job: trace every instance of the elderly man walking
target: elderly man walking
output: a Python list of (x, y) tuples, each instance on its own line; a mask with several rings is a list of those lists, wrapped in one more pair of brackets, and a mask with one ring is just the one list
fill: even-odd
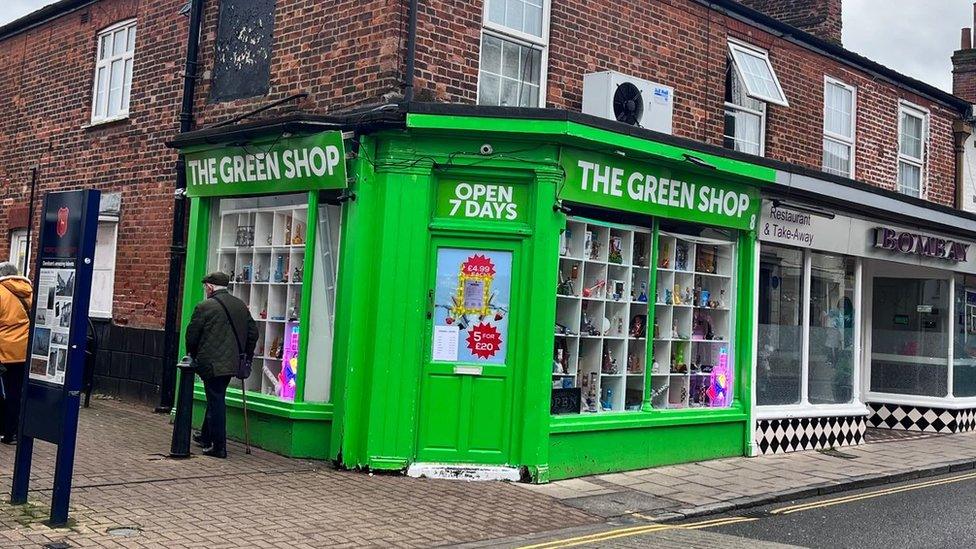
[(2, 419), (0, 423), (0, 443), (11, 444), (15, 442), (19, 419), (22, 388), (26, 371), (27, 347), (30, 321), (29, 317), (33, 295), (33, 290), (29, 279), (20, 275), (18, 267), (11, 262), (0, 263), (0, 378), (3, 384)]
[(205, 416), (200, 434), (194, 437), (195, 441), (205, 448), (203, 455), (219, 458), (226, 458), (226, 411), (225, 396), (231, 378), (237, 374), (242, 354), (251, 360), (258, 337), (257, 327), (247, 306), (239, 299), (228, 292), (229, 278), (225, 273), (216, 272), (208, 275), (203, 280), (206, 299), (195, 307), (186, 331), (186, 350), (196, 363), (197, 371), (203, 381), (207, 400)]

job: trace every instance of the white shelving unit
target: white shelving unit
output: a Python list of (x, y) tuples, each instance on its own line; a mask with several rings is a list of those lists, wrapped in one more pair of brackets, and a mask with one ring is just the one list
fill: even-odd
[[(214, 267), (232, 277), (230, 291), (249, 305), (250, 311), (258, 326), (259, 337), (256, 347), (252, 375), (244, 381), (245, 389), (271, 395), (278, 395), (278, 375), (281, 371), (287, 321), (297, 321), (301, 308), (308, 217), (306, 205), (286, 207), (242, 209), (221, 212), (218, 230), (218, 244), (213, 254)], [(235, 378), (232, 383), (239, 387), (241, 382)]]
[(711, 403), (705, 393), (710, 381), (712, 367), (717, 364), (723, 350), (727, 355), (728, 363), (732, 369), (732, 342), (735, 248), (731, 242), (660, 232), (658, 240), (658, 257), (656, 286), (654, 296), (655, 318), (652, 330), (653, 346), (651, 368), (652, 408), (710, 407)]
[(553, 388), (581, 387), (582, 412), (639, 410), (643, 401), (645, 382), (647, 338), (647, 323), (652, 235), (648, 229), (571, 218), (562, 237), (557, 288), (556, 339), (553, 361)]

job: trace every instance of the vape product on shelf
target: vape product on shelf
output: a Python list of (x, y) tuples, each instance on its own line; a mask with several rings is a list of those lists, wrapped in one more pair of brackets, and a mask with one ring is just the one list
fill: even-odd
[[(629, 333), (630, 337), (639, 339), (646, 337), (646, 315), (641, 314), (639, 315), (635, 315), (631, 320)], [(655, 318), (654, 337), (658, 337), (659, 334), (658, 323)]]
[(568, 228), (560, 233), (559, 252), (560, 256), (566, 256), (570, 255), (569, 250), (570, 230)]
[(647, 290), (647, 286), (646, 282), (641, 282), (641, 289), (640, 293), (637, 298), (637, 301), (645, 303), (648, 301)]
[(610, 238), (608, 254), (608, 261), (611, 263), (621, 264), (623, 262), (622, 253), (622, 238), (615, 236)]
[(659, 257), (658, 267), (664, 269), (669, 269), (671, 264), (670, 261), (670, 246), (666, 243), (661, 246)]
[(583, 297), (599, 297), (599, 292), (606, 284), (606, 280), (598, 280), (595, 285), (589, 288), (583, 288)]
[(278, 283), (282, 282), (284, 275), (284, 259), (283, 255), (278, 255), (276, 259), (276, 264), (274, 274), (274, 282)]
[(624, 294), (626, 285), (624, 281), (618, 280), (612, 280), (609, 286), (611, 290), (612, 294), (612, 298), (616, 301), (621, 300)]
[(682, 305), (681, 293), (681, 289), (679, 284), (674, 284), (672, 294), (673, 305)]
[(688, 246), (685, 242), (678, 241), (675, 250), (675, 270), (680, 271), (688, 271)]
[(704, 273), (714, 274), (716, 271), (716, 265), (717, 247), (713, 245), (699, 245), (696, 257), (696, 271)]
[(557, 288), (557, 294), (567, 296), (574, 296), (574, 290), (572, 279), (566, 278), (562, 270), (559, 270), (559, 282)]
[(592, 231), (586, 231), (584, 237), (584, 257), (588, 259), (594, 259), (596, 255), (594, 248), (593, 234)]
[(296, 223), (295, 236), (292, 238), (291, 243), (293, 245), (300, 245), (304, 244), (304, 237), (302, 233), (302, 226), (300, 223)]
[(600, 403), (604, 411), (610, 411), (612, 408), (613, 392), (612, 388), (607, 388), (606, 393), (606, 399)]

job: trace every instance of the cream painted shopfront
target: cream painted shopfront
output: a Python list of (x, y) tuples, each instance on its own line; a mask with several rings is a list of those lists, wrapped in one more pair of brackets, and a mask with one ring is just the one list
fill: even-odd
[(764, 200), (760, 222), (757, 278), (754, 453), (769, 453), (861, 443), (866, 427), (945, 432), (972, 430), (976, 404), (976, 250), (971, 241), (952, 235), (913, 229), (877, 219), (845, 215), (819, 205), (794, 201)]

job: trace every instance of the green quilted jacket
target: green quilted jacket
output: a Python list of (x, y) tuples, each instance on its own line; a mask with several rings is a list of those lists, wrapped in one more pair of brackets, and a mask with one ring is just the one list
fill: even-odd
[(224, 304), (229, 312), (245, 353), (252, 357), (258, 337), (257, 327), (247, 307), (241, 300), (224, 290), (219, 290), (196, 306), (186, 331), (186, 351), (197, 363), (197, 373), (204, 379), (221, 376), (231, 376), (237, 374), (239, 360), (238, 347), (234, 332), (220, 303)]

